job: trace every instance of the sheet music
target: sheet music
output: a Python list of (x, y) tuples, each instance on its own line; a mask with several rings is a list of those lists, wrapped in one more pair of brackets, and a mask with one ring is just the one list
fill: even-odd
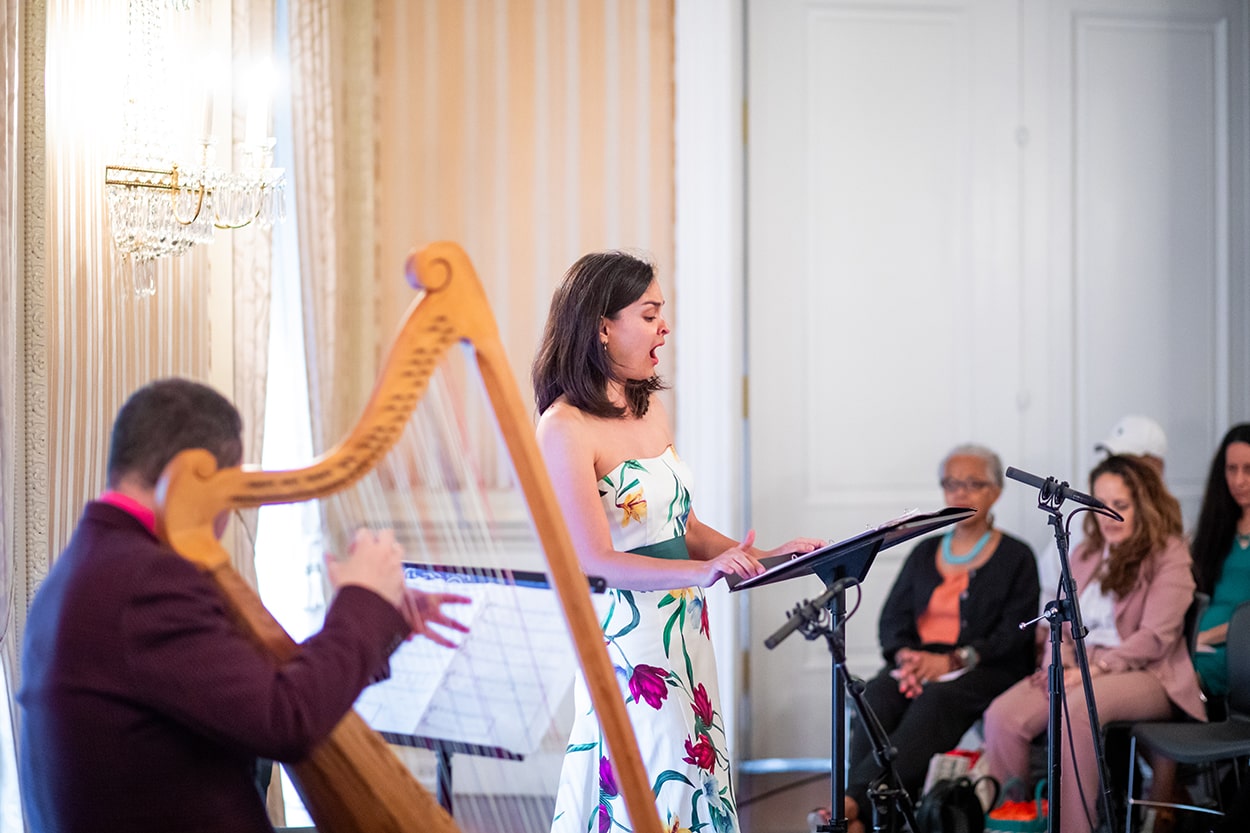
[(501, 748), (522, 756), (536, 750), (572, 680), (576, 660), (555, 595), (550, 589), (478, 581), (472, 576), (443, 576), (420, 570), (408, 569), (408, 585), (427, 592), (454, 592), (474, 599), (470, 605), (448, 605), (445, 610), (469, 627), (469, 634), (449, 634), (460, 645), (455, 649), (445, 648), (420, 637), (404, 643), (390, 658), (391, 678), (366, 688), (355, 704), (358, 712), (374, 730)]
[(898, 516), (879, 524), (875, 527), (867, 527), (870, 529), (883, 530), (898, 526), (911, 519), (922, 514), (920, 508), (907, 508)]

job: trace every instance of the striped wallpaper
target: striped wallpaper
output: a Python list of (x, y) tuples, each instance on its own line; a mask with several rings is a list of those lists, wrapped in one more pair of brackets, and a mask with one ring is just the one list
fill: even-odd
[(385, 0), (380, 4), (379, 57), (379, 259), (383, 344), (411, 297), (401, 269), (408, 250), (436, 239), (453, 239), (466, 248), (485, 284), (519, 385), (529, 400), (528, 371), (554, 287), (567, 267), (587, 250), (622, 247), (648, 255), (656, 264), (671, 303), (673, 248), (673, 12), (671, 0)]

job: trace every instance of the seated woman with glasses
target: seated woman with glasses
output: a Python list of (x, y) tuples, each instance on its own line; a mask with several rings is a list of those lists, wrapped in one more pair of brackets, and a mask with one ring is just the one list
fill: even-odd
[[(922, 540), (908, 556), (882, 609), (878, 633), (887, 666), (865, 686), (864, 696), (897, 751), (894, 766), (903, 785), (915, 799), (922, 787), (932, 755), (951, 750), (996, 696), (1029, 673), (1034, 663), (1033, 627), (1022, 630), (1020, 624), (1035, 617), (1038, 582), (1035, 556), (1027, 544), (995, 528), (990, 511), (1003, 488), (1003, 467), (996, 453), (976, 444), (954, 447), (938, 468), (946, 505), (973, 508), (977, 512), (940, 535)], [(881, 773), (866, 733), (857, 724), (851, 742), (845, 815), (851, 820), (869, 816), (868, 787)]]
[[(1168, 719), (1178, 711), (1205, 720), (1203, 704), (1183, 633), (1184, 618), (1195, 593), (1189, 550), (1183, 538), (1180, 505), (1164, 486), (1157, 471), (1136, 458), (1112, 455), (1093, 468), (1090, 477), (1092, 495), (1124, 517), (1122, 522), (1105, 515), (1085, 514), (1085, 540), (1075, 549), (1070, 565), (1079, 603), (1094, 697), (1100, 722)], [(1064, 627), (1061, 651), (1066, 704), (1060, 796), (1060, 820), (1063, 833), (1086, 833), (1098, 825), (1099, 773), (1080, 673), (1077, 666), (1070, 627)], [(1041, 669), (996, 699), (985, 715), (986, 756), (989, 772), (1002, 782), (1011, 777), (1028, 777), (1030, 742), (1047, 728), (1050, 708), (1048, 678), (1050, 647), (1048, 642)]]

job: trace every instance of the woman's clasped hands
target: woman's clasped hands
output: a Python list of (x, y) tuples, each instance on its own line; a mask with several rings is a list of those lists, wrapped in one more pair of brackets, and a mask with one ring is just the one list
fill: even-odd
[(952, 670), (950, 657), (946, 654), (902, 648), (895, 653), (895, 658), (900, 693), (912, 700), (923, 691), (924, 684), (935, 681)]

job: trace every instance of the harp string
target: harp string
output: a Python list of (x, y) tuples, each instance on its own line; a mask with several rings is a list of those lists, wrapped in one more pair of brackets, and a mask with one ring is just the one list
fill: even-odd
[[(415, 572), (414, 585), (424, 590), (463, 593), (475, 599), (471, 605), (447, 607), (449, 613), (468, 622), (470, 635), (448, 634), (463, 646), (456, 652), (420, 638), (405, 644), (395, 658), (387, 698), (402, 696), (405, 685), (431, 698), (422, 718), (433, 718), (434, 726), (397, 724), (387, 716), (369, 710), (369, 691), (357, 706), (365, 720), (381, 731), (472, 743), (490, 749), (499, 740), (503, 753), (522, 756), (520, 761), (457, 753), (452, 755), (453, 816), (464, 831), (544, 831), (549, 829), (565, 739), (571, 719), (571, 688), (575, 658), (554, 593), (506, 582), (504, 576), (517, 571), (546, 572), (542, 550), (514, 472), (499, 463), (508, 460), (471, 349), (452, 349), (445, 354), (394, 447), (356, 484), (319, 501), (330, 551), (345, 552), (355, 528), (394, 529), (409, 561), (436, 569)], [(416, 775), (429, 783), (434, 753), (420, 752), (403, 756), (417, 763)], [(438, 691), (430, 692), (421, 675), (438, 676)], [(558, 645), (565, 659), (553, 668), (551, 657)]]

